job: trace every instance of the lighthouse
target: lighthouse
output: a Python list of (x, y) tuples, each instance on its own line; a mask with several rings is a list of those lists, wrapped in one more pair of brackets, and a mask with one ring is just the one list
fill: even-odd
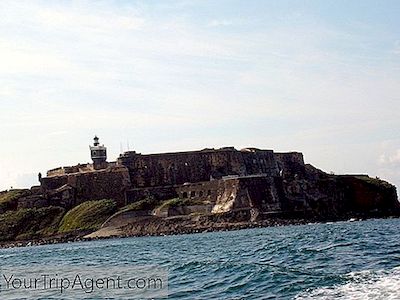
[(95, 136), (93, 146), (88, 146), (90, 147), (91, 157), (93, 161), (93, 168), (96, 170), (103, 169), (107, 167), (107, 149), (104, 145), (100, 145), (98, 136)]

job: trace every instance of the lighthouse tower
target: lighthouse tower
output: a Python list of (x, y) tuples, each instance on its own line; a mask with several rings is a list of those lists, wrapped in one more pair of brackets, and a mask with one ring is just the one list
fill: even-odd
[(91, 157), (93, 161), (93, 166), (95, 170), (107, 168), (107, 149), (104, 145), (100, 145), (99, 140), (99, 139), (96, 135), (94, 138), (94, 142), (93, 146), (89, 146), (90, 148), (91, 153)]

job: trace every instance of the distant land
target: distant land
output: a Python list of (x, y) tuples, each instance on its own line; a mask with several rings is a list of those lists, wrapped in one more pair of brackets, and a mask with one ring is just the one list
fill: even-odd
[(132, 236), (175, 234), (304, 223), (371, 218), (400, 217), (400, 207), (395, 186), (378, 178), (372, 178), (365, 174), (353, 175), (340, 175), (328, 174), (305, 162), (302, 153), (297, 152), (281, 153), (253, 148), (237, 149), (230, 147), (183, 152), (154, 154), (141, 154), (134, 151), (123, 152), (114, 162), (107, 162), (107, 149), (96, 136), (90, 150), (93, 163), (58, 168), (47, 171), (46, 176), (38, 175), (40, 184), (29, 189), (19, 189), (0, 192), (0, 242), (3, 247), (61, 242), (74, 240)]

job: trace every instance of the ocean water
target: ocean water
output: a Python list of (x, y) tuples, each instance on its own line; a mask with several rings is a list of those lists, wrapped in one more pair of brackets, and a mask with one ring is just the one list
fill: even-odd
[(49, 265), (98, 266), (106, 269), (117, 266), (156, 265), (166, 269), (169, 273), (168, 286), (169, 299), (400, 299), (400, 219), (389, 219), (352, 222), (344, 222), (252, 229), (227, 232), (218, 232), (158, 237), (148, 237), (117, 239), (0, 250), (1, 267), (29, 267), (35, 265)]

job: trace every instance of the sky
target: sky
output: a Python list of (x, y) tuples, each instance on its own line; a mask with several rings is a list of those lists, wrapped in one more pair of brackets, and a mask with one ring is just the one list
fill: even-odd
[(212, 147), (233, 146), (237, 148), (255, 147), (277, 151), (298, 151), (303, 153), (306, 161), (327, 172), (338, 174), (367, 174), (387, 180), (400, 188), (400, 1), (339, 0), (301, 1), (227, 0), (146, 1), (0, 1), (0, 190), (37, 185), (37, 174), (56, 167), (90, 162), (89, 145), (96, 133), (108, 148), (109, 161), (115, 160), (121, 151), (132, 150), (143, 153), (194, 150)]

